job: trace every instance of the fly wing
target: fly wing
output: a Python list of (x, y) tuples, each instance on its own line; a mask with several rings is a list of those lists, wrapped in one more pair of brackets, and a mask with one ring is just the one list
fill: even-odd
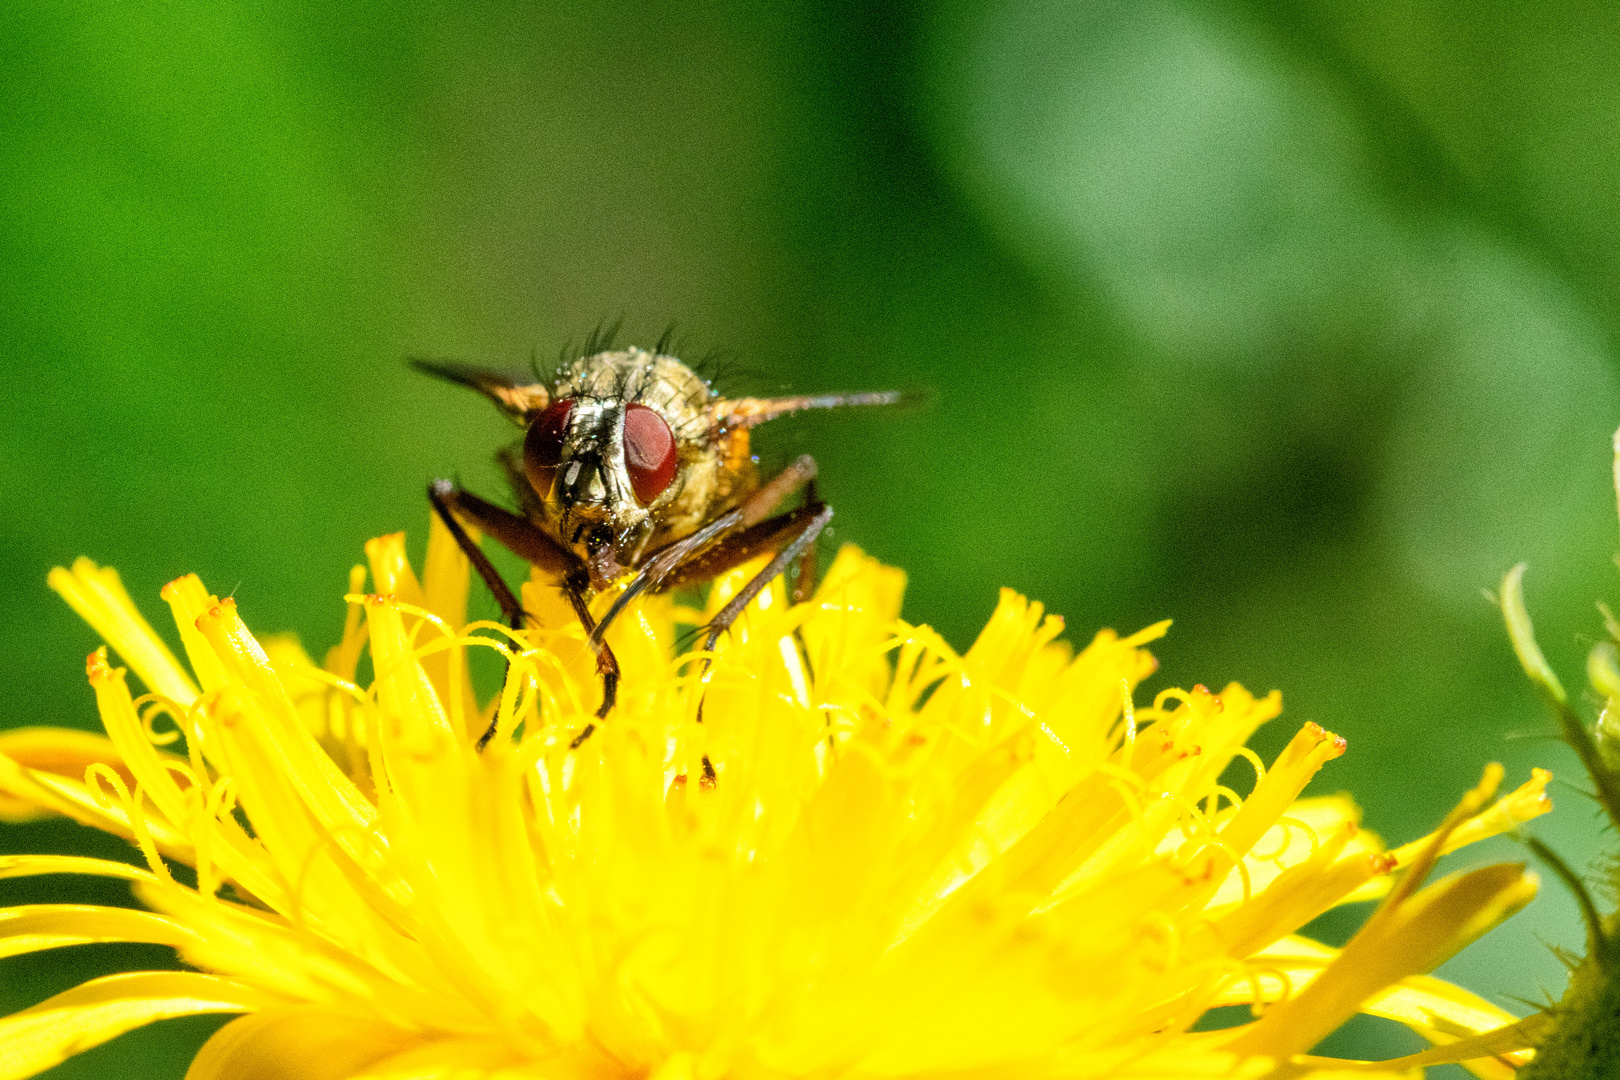
[(493, 401), (504, 413), (521, 422), (529, 422), (549, 405), (549, 392), (544, 384), (534, 382), (532, 377), (526, 373), (520, 376), (455, 361), (422, 359), (410, 359), (410, 364), (418, 370), (477, 391)]
[(773, 398), (747, 398), (721, 399), (711, 406), (712, 414), (722, 431), (753, 427), (784, 415), (805, 410), (838, 408), (848, 406), (903, 406), (927, 401), (927, 394), (914, 391), (886, 391), (864, 393), (789, 396)]

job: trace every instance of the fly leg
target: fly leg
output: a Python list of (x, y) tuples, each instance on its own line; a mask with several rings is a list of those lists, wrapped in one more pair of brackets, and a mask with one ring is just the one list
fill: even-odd
[[(703, 562), (705, 568), (717, 574), (776, 548), (776, 553), (767, 565), (727, 602), (708, 625), (704, 650), (711, 653), (720, 637), (768, 584), (808, 550), (833, 515), (832, 507), (816, 502), (767, 520), (722, 541)], [(704, 658), (702, 666), (705, 673), (713, 662), (711, 656)], [(700, 702), (695, 720), (702, 723), (702, 706)]]
[[(729, 628), (759, 593), (797, 559), (801, 561), (801, 580), (813, 590), (813, 563), (807, 572), (802, 565), (814, 556), (814, 543), (833, 515), (832, 509), (816, 497), (813, 486), (807, 483), (807, 501), (803, 506), (754, 523), (728, 535), (678, 565), (659, 584), (660, 590), (708, 580), (771, 551), (775, 553), (769, 563), (723, 606), (708, 626), (704, 649), (712, 651), (720, 635)], [(801, 480), (813, 480), (814, 462), (803, 457), (796, 465)], [(706, 671), (712, 660), (705, 658), (703, 665)], [(701, 705), (697, 716), (701, 722)]]
[[(814, 484), (816, 462), (807, 455), (801, 457), (723, 519), (729, 527), (701, 547), (678, 552), (681, 540), (655, 553), (648, 561), (650, 567), (670, 554), (678, 557), (657, 571), (656, 580), (648, 583), (652, 591), (659, 592), (710, 580), (765, 553), (791, 548), (791, 552), (772, 562), (773, 571), (756, 576), (744, 590), (751, 599), (795, 557), (803, 557), (832, 514), (831, 509), (817, 497)], [(806, 504), (770, 518), (766, 514), (801, 485), (806, 488)]]
[[(768, 523), (783, 522), (782, 530), (792, 537), (761, 571), (720, 610), (709, 624), (704, 650), (712, 650), (721, 634), (730, 627), (756, 596), (797, 558), (813, 553), (814, 542), (833, 516), (832, 508), (823, 503), (815, 502), (772, 520)], [(739, 541), (748, 534), (738, 534)], [(751, 557), (758, 552), (749, 552), (747, 557)]]
[[(597, 670), (602, 679), (603, 689), (603, 700), (595, 715), (599, 719), (604, 719), (615, 705), (620, 671), (615, 655), (605, 641), (601, 641), (596, 649)], [(585, 599), (584, 593), (589, 581), (587, 573), (579, 569), (564, 579), (564, 590), (589, 639), (596, 626)], [(590, 722), (570, 743), (570, 749), (578, 748), (593, 732), (596, 724)]]
[(483, 520), (475, 508), (471, 513), (462, 505), (477, 498), (458, 491), (448, 480), (439, 479), (431, 482), (428, 489), (428, 496), (435, 511), (473, 567), (489, 589), (512, 629), (521, 631), (525, 624), (525, 614), (518, 599), (478, 545), (469, 536), (452, 511), (452, 504), (482, 525)]
[[(792, 592), (792, 602), (796, 605), (808, 603), (814, 595), (817, 584), (818, 554), (818, 536), (812, 536), (799, 559)], [(793, 637), (804, 664), (807, 677), (814, 681), (814, 671), (808, 644), (802, 634), (802, 623), (794, 626)], [(806, 505), (819, 504), (814, 477), (806, 483)], [(824, 713), (828, 727), (831, 728), (831, 713)], [(832, 745), (830, 733), (828, 745)]]
[[(470, 493), (458, 489), (446, 479), (433, 480), (427, 489), (430, 503), (497, 602), (512, 629), (522, 630), (527, 618), (518, 599), (456, 517), (460, 513), (526, 561), (567, 581), (582, 570), (570, 555), (527, 520)], [(602, 670), (602, 653), (606, 653), (613, 683), (604, 671), (604, 708), (599, 717), (611, 706), (618, 673), (616, 662), (604, 647), (598, 654), (598, 667)], [(570, 599), (589, 633), (593, 626), (579, 590), (568, 588)], [(495, 718), (476, 744), (480, 752), (496, 734)], [(511, 670), (508, 663), (503, 685)]]
[(771, 548), (771, 544), (760, 542), (765, 535), (777, 536), (790, 515), (768, 518), (772, 510), (790, 494), (814, 479), (817, 470), (814, 459), (804, 454), (738, 506), (722, 514), (692, 534), (652, 552), (591, 633), (589, 639), (593, 648), (599, 645), (608, 626), (629, 603), (646, 591), (659, 592), (682, 584), (707, 580)]
[[(808, 602), (814, 594), (817, 582), (817, 539), (821, 530), (817, 529), (811, 536), (800, 557), (794, 581), (792, 596), (793, 603), (800, 604)], [(806, 506), (820, 505), (813, 476), (806, 484)]]
[(815, 498), (797, 509), (772, 517), (767, 516), (785, 497), (812, 482), (817, 472), (814, 459), (804, 454), (737, 507), (724, 513), (696, 532), (652, 553), (590, 634), (589, 643), (599, 650), (606, 647), (602, 637), (607, 627), (632, 599), (647, 591), (662, 591), (685, 584), (704, 581), (770, 551), (777, 553), (765, 569), (745, 586), (718, 614), (709, 628), (706, 648), (711, 649), (721, 633), (730, 626), (756, 595), (798, 557), (802, 557), (833, 515), (830, 507)]

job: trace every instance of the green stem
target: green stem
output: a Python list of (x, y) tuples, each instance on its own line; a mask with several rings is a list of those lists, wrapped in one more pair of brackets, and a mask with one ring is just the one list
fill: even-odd
[(1590, 732), (1579, 716), (1567, 702), (1558, 700), (1549, 693), (1559, 721), (1562, 736), (1575, 751), (1592, 780), (1600, 803), (1614, 826), (1620, 829), (1620, 774), (1609, 768)]
[(1556, 1023), (1541, 1044), (1533, 1061), (1518, 1072), (1518, 1080), (1613, 1080), (1620, 1075), (1620, 983), (1613, 978), (1613, 966), (1594, 953), (1586, 958), (1574, 972), (1563, 1000), (1551, 1010)]
[(1554, 871), (1574, 895), (1581, 909), (1588, 931), (1588, 948), (1589, 958), (1593, 958), (1601, 965), (1607, 967), (1610, 956), (1611, 944), (1601, 916), (1597, 909), (1590, 893), (1581, 879), (1564, 860), (1543, 842), (1532, 836), (1525, 839), (1526, 845)]

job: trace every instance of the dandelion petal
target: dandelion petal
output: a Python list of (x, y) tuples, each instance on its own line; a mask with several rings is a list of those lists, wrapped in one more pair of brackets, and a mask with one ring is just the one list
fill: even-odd
[(21, 1080), (125, 1032), (157, 1020), (203, 1013), (250, 1011), (281, 1003), (280, 998), (232, 979), (191, 972), (137, 972), (114, 975), (92, 980), (0, 1021), (0, 1045), (6, 1048), (0, 1064), (0, 1080)]
[(341, 1080), (366, 1074), (370, 1066), (421, 1042), (423, 1038), (368, 1017), (311, 1006), (294, 1006), (266, 1010), (241, 1017), (220, 1028), (205, 1044), (187, 1072), (185, 1080)]

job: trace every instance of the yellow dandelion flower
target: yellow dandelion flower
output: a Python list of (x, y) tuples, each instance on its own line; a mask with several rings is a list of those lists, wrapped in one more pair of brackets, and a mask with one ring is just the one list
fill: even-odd
[[(1020, 1078), (1413, 1075), (1427, 1062), (1465, 1060), (1482, 1076), (1509, 1076), (1536, 1027), (1423, 973), (1531, 898), (1535, 882), (1517, 866), (1490, 866), (1419, 888), (1437, 856), (1546, 811), (1546, 773), (1493, 804), (1496, 768), (1431, 837), (1385, 851), (1346, 796), (1300, 798), (1307, 783), (1345, 744), (1309, 723), (1268, 767), (1243, 742), (1281, 707), (1236, 685), (1132, 698), (1164, 623), (1125, 638), (1103, 631), (1078, 653), (1059, 639), (1062, 621), (1008, 590), (966, 654), (898, 617), (903, 575), (845, 547), (810, 604), (790, 606), (779, 584), (764, 592), (706, 665), (673, 649), (679, 627), (700, 624), (747, 579), (746, 568), (716, 583), (705, 612), (649, 597), (609, 635), (626, 673), (615, 712), (586, 735), (598, 684), (577, 623), (550, 590), (529, 584), (524, 603), (540, 617), (528, 636), (466, 621), (467, 564), (438, 530), (418, 580), (396, 535), (368, 545), (373, 595), (356, 566), (345, 635), (319, 668), (290, 639), (255, 640), (235, 610), (188, 576), (164, 588), (190, 664), (187, 672), (137, 612), (114, 572), (83, 560), (49, 578), (146, 687), (136, 698), (103, 647), (87, 665), (107, 738), (38, 729), (0, 737), (0, 814), (59, 813), (132, 839), (146, 866), (48, 855), (0, 857), (0, 877), (71, 872), (128, 878), (147, 911), (49, 904), (0, 910), (0, 956), (108, 939), (169, 944), (194, 971), (132, 972), (93, 980), (0, 1022), (0, 1078), (24, 1077), (158, 1017), (240, 1012), (201, 1049), (190, 1078), (546, 1077), (561, 1080), (884, 1077)], [(1427, 1054), (1371, 1066), (1307, 1057), (1314, 1044), (1358, 1010), (1404, 1023), (1435, 1045)], [(1342, 951), (1295, 933), (1330, 906), (1383, 896), (1382, 906)], [(465, 663), (475, 647), (505, 653), (510, 672), (497, 701), (480, 708)], [(1208, 1009), (1244, 1003), (1255, 1015), (1233, 1028), (1193, 1031)], [(1246, 797), (1221, 783), (1236, 758), (1254, 768)], [(481, 754), (473, 745), (493, 715), (501, 733)], [(356, 683), (369, 649), (371, 685)]]

